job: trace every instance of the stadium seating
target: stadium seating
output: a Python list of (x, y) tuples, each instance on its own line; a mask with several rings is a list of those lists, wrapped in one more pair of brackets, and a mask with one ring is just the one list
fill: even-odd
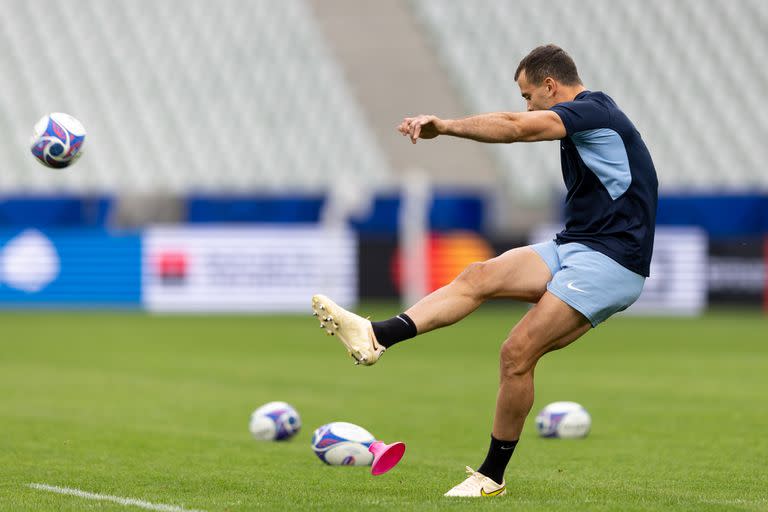
[[(4, 158), (0, 181), (0, 193), (52, 192), (169, 193), (307, 190), (321, 190), (328, 186), (323, 176), (330, 172), (338, 179), (376, 185), (389, 179), (388, 165), (346, 83), (342, 72), (327, 48), (304, 0), (207, 2), (202, 0), (120, 1), (85, 0), (76, 4), (7, 0), (0, 18), (0, 75), (7, 78), (0, 99), (0, 119), (4, 133), (0, 146)], [(64, 111), (79, 117), (89, 131), (84, 156), (73, 171), (40, 171), (27, 150), (33, 122), (49, 111)]]
[[(768, 83), (768, 69), (764, 64), (768, 47), (764, 42), (765, 28), (768, 24), (768, 4), (759, 0), (724, 1), (716, 0), (655, 0), (628, 2), (555, 0), (544, 5), (535, 2), (440, 0), (410, 0), (416, 14), (432, 36), (437, 53), (474, 111), (520, 110), (525, 107), (513, 78), (518, 62), (533, 47), (551, 42), (566, 48), (575, 59), (587, 87), (608, 92), (631, 117), (652, 150), (663, 191), (768, 190), (768, 175), (763, 168), (768, 154), (764, 140), (766, 119), (760, 113)], [(556, 148), (540, 144), (523, 148), (503, 146), (494, 149), (510, 180), (524, 193), (536, 197), (561, 188)]]
[[(267, 192), (323, 192), (325, 174), (375, 187), (392, 181), (391, 158), (377, 141), (306, 0), (208, 2), (203, 0), (123, 1), (82, 0), (74, 7), (65, 3), (6, 0), (0, 22), (0, 74), (8, 79), (0, 96), (3, 166), (0, 176), (0, 194), (51, 193), (129, 194)], [(628, 2), (554, 0), (547, 5), (506, 0), (408, 0), (414, 16), (423, 24), (446, 71), (462, 92), (469, 111), (516, 110), (524, 107), (513, 77), (518, 60), (534, 46), (548, 41), (562, 45), (575, 57), (587, 86), (610, 93), (633, 119), (650, 146), (659, 172), (662, 192), (768, 191), (768, 174), (762, 169), (768, 150), (761, 139), (766, 125), (759, 113), (768, 84), (764, 27), (768, 25), (768, 4), (759, 0), (696, 0)], [(33, 123), (49, 111), (67, 111), (82, 120), (90, 134), (76, 172), (40, 172), (26, 148)], [(549, 144), (492, 147), (511, 191), (537, 200), (562, 191), (556, 148)]]

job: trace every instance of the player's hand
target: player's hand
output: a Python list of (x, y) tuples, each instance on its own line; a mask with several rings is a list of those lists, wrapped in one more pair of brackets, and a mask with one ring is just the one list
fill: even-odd
[(420, 115), (418, 116), (405, 118), (398, 127), (398, 131), (404, 136), (408, 136), (414, 145), (419, 138), (424, 139), (431, 139), (436, 137), (443, 132), (441, 131), (445, 122), (438, 117), (431, 115)]

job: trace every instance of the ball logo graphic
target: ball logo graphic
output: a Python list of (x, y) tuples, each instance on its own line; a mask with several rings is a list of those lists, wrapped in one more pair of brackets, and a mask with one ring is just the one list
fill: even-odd
[(580, 404), (573, 402), (555, 402), (546, 406), (536, 417), (536, 427), (540, 436), (548, 438), (560, 438), (569, 439), (586, 437), (590, 430), (591, 426), (591, 418), (588, 412)]
[(37, 161), (48, 167), (60, 169), (70, 166), (82, 155), (86, 134), (84, 127), (78, 120), (68, 114), (60, 113), (53, 113), (43, 117), (35, 124), (31, 141), (31, 151)]
[(35, 229), (27, 229), (7, 242), (4, 247), (0, 248), (0, 287), (5, 286), (30, 294), (38, 293), (57, 279), (61, 271), (61, 264), (58, 252), (53, 243), (41, 232)]

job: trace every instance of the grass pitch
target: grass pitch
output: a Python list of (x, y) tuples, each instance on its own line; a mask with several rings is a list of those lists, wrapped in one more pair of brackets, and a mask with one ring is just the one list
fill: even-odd
[[(493, 303), (461, 323), (392, 348), (375, 367), (354, 367), (336, 338), (324, 337), (312, 317), (158, 317), (124, 314), (0, 314), (0, 510), (140, 510), (121, 505), (47, 493), (25, 486), (35, 482), (207, 511), (274, 510), (663, 510), (768, 510), (768, 319), (757, 314), (719, 313), (696, 319), (613, 318), (567, 349), (545, 356), (537, 369), (536, 411), (552, 400), (573, 400), (582, 403), (593, 416), (593, 431), (587, 439), (572, 441), (538, 439), (531, 416), (507, 474), (508, 496), (490, 500), (450, 500), (441, 494), (464, 478), (464, 465), (479, 466), (487, 448), (497, 383), (497, 348), (524, 310)], [(327, 467), (317, 459), (308, 447), (313, 429), (334, 420), (358, 423), (386, 441), (404, 440), (409, 448), (400, 466), (384, 476), (372, 477), (365, 468)], [(284, 443), (259, 443), (250, 439), (246, 424), (251, 410), (270, 400), (285, 400), (299, 409), (305, 427), (295, 439)], [(390, 307), (364, 307), (360, 310), (377, 318), (396, 312)]]

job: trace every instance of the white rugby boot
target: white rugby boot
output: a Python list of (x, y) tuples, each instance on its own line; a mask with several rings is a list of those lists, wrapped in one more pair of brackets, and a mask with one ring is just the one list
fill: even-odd
[(444, 496), (455, 497), (494, 497), (506, 494), (506, 487), (505, 482), (498, 484), (493, 480), (467, 466), (466, 471), (470, 476), (444, 494)]
[(355, 364), (371, 365), (375, 364), (386, 349), (377, 342), (370, 321), (344, 309), (324, 295), (313, 295), (312, 300), (313, 314), (319, 318), (321, 328), (325, 330), (328, 335), (337, 335), (346, 348), (351, 357), (355, 360)]

